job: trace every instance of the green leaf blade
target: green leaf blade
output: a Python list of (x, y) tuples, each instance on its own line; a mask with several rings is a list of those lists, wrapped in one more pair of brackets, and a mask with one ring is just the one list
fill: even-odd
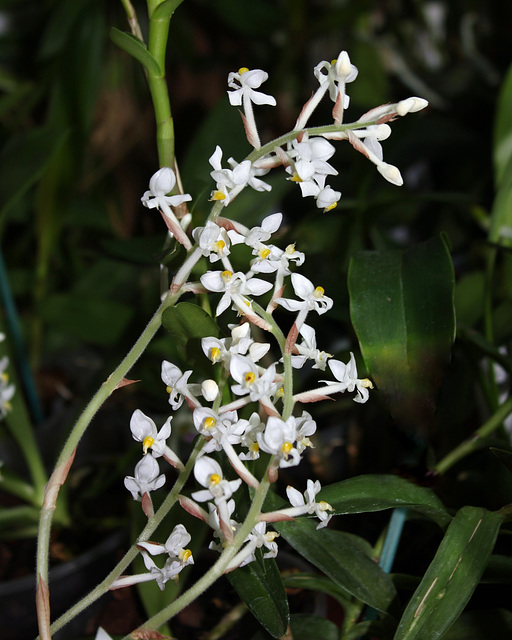
[(440, 236), (403, 251), (365, 251), (357, 253), (352, 259), (349, 270), (350, 313), (366, 365), (396, 420), (405, 426), (425, 424), (434, 412), (436, 397), (445, 364), (449, 361), (455, 332), (454, 293), (454, 275), (452, 261), (446, 244)]
[(391, 475), (372, 474), (347, 479), (323, 488), (319, 495), (318, 499), (327, 501), (333, 508), (336, 515), (372, 512), (401, 507), (405, 507), (418, 512), (432, 519), (443, 528), (451, 519), (450, 515), (440, 500), (430, 489), (419, 486), (403, 478)]
[(444, 635), (463, 610), (480, 579), (490, 557), (502, 520), (501, 515), (474, 507), (464, 507), (456, 515), (449, 527), (432, 562), (426, 572), (418, 588), (413, 595), (400, 621), (394, 640), (436, 640)]
[(227, 574), (227, 578), (240, 597), (248, 607), (251, 612), (269, 634), (276, 639), (284, 635), (288, 627), (290, 616), (287, 597), (276, 562), (271, 558), (264, 560), (261, 564), (256, 561)]
[(122, 31), (112, 26), (110, 33), (110, 37), (113, 42), (123, 50), (134, 58), (153, 76), (161, 76), (162, 72), (158, 63), (151, 53), (148, 50), (145, 44), (140, 40), (131, 34)]

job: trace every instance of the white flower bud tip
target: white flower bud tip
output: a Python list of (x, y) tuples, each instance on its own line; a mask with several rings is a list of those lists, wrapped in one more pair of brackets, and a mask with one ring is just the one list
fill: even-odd
[(150, 190), (154, 196), (164, 196), (171, 192), (176, 183), (176, 178), (172, 169), (168, 167), (163, 167), (154, 174), (150, 180)]
[(399, 116), (403, 116), (409, 113), (416, 112), (428, 106), (428, 101), (422, 98), (416, 97), (410, 97), (410, 98), (400, 101), (397, 105), (396, 111)]
[(379, 172), (386, 180), (393, 184), (397, 186), (403, 186), (403, 179), (400, 172), (398, 168), (392, 165), (383, 162), (378, 165), (377, 168)]
[(219, 391), (217, 383), (212, 379), (208, 379), (203, 382), (201, 386), (202, 394), (206, 401), (213, 402), (218, 395)]
[(346, 51), (342, 51), (339, 55), (336, 61), (336, 72), (339, 77), (348, 77), (352, 73), (353, 69), (348, 53)]

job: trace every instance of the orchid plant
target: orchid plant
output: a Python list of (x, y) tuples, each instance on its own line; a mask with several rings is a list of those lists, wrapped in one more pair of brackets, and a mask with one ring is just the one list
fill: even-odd
[[(345, 118), (350, 104), (350, 84), (358, 78), (358, 70), (344, 49), (332, 61), (321, 60), (311, 72), (319, 84), (298, 115), (293, 129), (268, 142), (258, 127), (257, 106), (276, 106), (276, 99), (265, 92), (266, 71), (243, 67), (227, 75), (227, 94), (236, 119), (240, 110), (250, 153), (242, 159), (225, 158), (221, 143), (211, 150), (208, 219), (196, 225), (193, 212), (195, 196), (182, 185), (174, 151), (174, 129), (165, 77), (166, 44), (170, 20), (180, 0), (148, 0), (149, 38), (144, 42), (136, 13), (129, 0), (123, 0), (132, 34), (112, 30), (113, 41), (143, 64), (155, 109), (159, 163), (140, 202), (161, 216), (168, 243), (182, 246), (186, 257), (162, 292), (160, 306), (125, 358), (99, 389), (70, 433), (48, 482), (40, 515), (37, 560), (37, 605), (41, 638), (47, 639), (106, 592), (153, 581), (163, 593), (197, 562), (193, 535), (179, 519), (194, 517), (207, 533), (206, 546), (215, 556), (206, 572), (134, 631), (130, 638), (157, 638), (159, 629), (225, 575), (266, 632), (275, 638), (292, 636), (286, 595), (276, 562), (283, 539), (328, 577), (308, 576), (313, 588), (326, 591), (340, 602), (345, 612), (340, 638), (356, 638), (379, 628), (377, 618), (396, 614), (396, 589), (383, 565), (375, 563), (366, 547), (332, 528), (332, 515), (402, 507), (414, 509), (448, 528), (444, 542), (447, 549), (414, 593), (395, 626), (395, 640), (422, 638), (421, 632), (433, 624), (442, 634), (460, 613), (471, 593), (460, 588), (466, 571), (482, 572), (503, 519), (500, 514), (468, 510), (453, 519), (433, 492), (400, 479), (375, 478), (323, 487), (311, 473), (302, 487), (288, 485), (281, 495), (275, 490), (286, 471), (302, 465), (315, 444), (317, 421), (306, 405), (348, 397), (358, 404), (369, 402), (374, 383), (357, 369), (359, 360), (351, 351), (347, 362), (336, 358), (315, 328), (316, 318), (331, 311), (335, 295), (300, 271), (307, 265), (307, 248), (295, 242), (280, 246), (283, 222), (293, 224), (280, 212), (268, 213), (253, 227), (231, 216), (228, 208), (245, 188), (264, 193), (272, 188), (265, 178), (270, 171), (280, 172), (322, 216), (334, 216), (341, 197), (336, 169), (330, 162), (338, 143), (345, 141), (374, 165), (381, 177), (397, 187), (404, 183), (399, 168), (384, 161), (383, 142), (390, 136), (394, 120), (427, 108), (427, 101), (417, 96), (374, 107), (351, 122)], [(161, 354), (161, 400), (168, 417), (158, 424), (141, 409), (134, 410), (128, 426), (141, 456), (123, 484), (146, 521), (132, 546), (101, 583), (66, 613), (52, 623), (48, 571), (48, 548), (55, 507), (81, 437), (97, 411), (116, 389), (132, 382), (126, 376), (162, 326), (165, 313), (179, 308), (189, 323), (212, 328), (200, 335), (204, 367), (184, 370)], [(14, 389), (4, 374), (8, 360), (0, 359), (0, 418), (9, 411)], [(322, 126), (310, 126), (311, 117), (324, 102), (330, 103), (333, 120)], [(194, 441), (189, 449), (172, 432), (178, 417), (187, 422)], [(373, 552), (378, 560), (388, 540), (385, 531)], [(468, 548), (481, 554), (476, 566), (466, 564)], [(464, 454), (459, 451), (438, 466), (441, 472)], [(306, 369), (316, 381), (309, 389), (302, 386)], [(497, 418), (481, 432), (490, 433), (499, 423)], [(110, 638), (106, 630), (98, 629), (97, 640)], [(158, 528), (163, 543), (151, 540)], [(144, 571), (136, 569), (136, 559), (143, 562)], [(446, 605), (435, 604), (447, 594)], [(437, 570), (445, 563), (447, 576)]]

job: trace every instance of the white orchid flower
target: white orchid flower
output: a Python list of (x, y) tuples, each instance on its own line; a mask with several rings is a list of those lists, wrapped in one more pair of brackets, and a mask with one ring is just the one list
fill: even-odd
[(137, 441), (143, 443), (143, 450), (145, 455), (150, 448), (154, 457), (159, 457), (164, 455), (166, 450), (166, 441), (169, 437), (171, 433), (171, 426), (172, 416), (168, 418), (160, 430), (158, 431), (154, 421), (137, 408), (132, 415), (130, 422), (130, 428), (133, 438)]
[(189, 370), (184, 373), (175, 365), (167, 361), (163, 361), (161, 369), (161, 380), (167, 385), (166, 389), (169, 394), (169, 403), (175, 411), (182, 405), (184, 397), (190, 397), (194, 399), (188, 386), (188, 380), (193, 370)]
[(150, 179), (149, 190), (145, 192), (141, 199), (143, 205), (149, 208), (158, 208), (165, 209), (170, 206), (177, 206), (192, 199), (191, 195), (187, 194), (171, 196), (166, 195), (172, 191), (176, 183), (176, 177), (173, 170), (168, 167), (163, 167), (156, 172)]
[(260, 369), (250, 358), (239, 355), (233, 355), (230, 362), (230, 372), (232, 377), (238, 384), (232, 386), (231, 388), (234, 394), (240, 396), (249, 395), (251, 401), (255, 402), (265, 397), (269, 397), (275, 393), (282, 383), (276, 381), (276, 367), (275, 363), (271, 364), (263, 373), (260, 373)]
[(292, 273), (291, 278), (292, 285), (295, 293), (301, 300), (296, 300), (284, 298), (278, 298), (274, 301), (286, 309), (293, 312), (303, 310), (308, 311), (315, 310), (320, 315), (326, 312), (332, 308), (333, 302), (332, 298), (326, 296), (323, 287), (319, 286), (315, 287), (311, 281), (301, 274), (297, 273)]
[(268, 79), (268, 75), (265, 71), (258, 69), (250, 70), (244, 67), (237, 72), (230, 72), (228, 76), (228, 85), (232, 91), (228, 91), (228, 98), (232, 106), (246, 106), (248, 101), (258, 105), (265, 105), (276, 106), (276, 101), (274, 97), (263, 93), (256, 90)]
[(165, 482), (165, 477), (163, 474), (159, 475), (159, 466), (157, 460), (152, 456), (145, 456), (136, 465), (133, 477), (129, 476), (125, 477), (124, 482), (125, 486), (131, 493), (134, 500), (140, 501), (145, 493), (149, 493), (162, 487)]
[(301, 368), (307, 360), (313, 360), (314, 364), (312, 368), (324, 371), (326, 367), (328, 359), (333, 355), (317, 349), (316, 336), (314, 328), (304, 323), (301, 327), (299, 332), (303, 338), (302, 344), (296, 344), (295, 347), (299, 354), (300, 355), (292, 355), (291, 359), (293, 368)]
[(137, 547), (153, 556), (166, 553), (171, 561), (179, 561), (181, 568), (194, 563), (192, 552), (186, 547), (191, 540), (191, 536), (182, 524), (178, 524), (174, 528), (164, 544), (157, 543), (150, 541), (138, 542)]
[(306, 492), (303, 494), (289, 485), (286, 490), (289, 501), (292, 505), (292, 509), (285, 509), (281, 512), (293, 517), (305, 514), (314, 514), (321, 520), (317, 528), (318, 529), (325, 527), (333, 516), (327, 512), (335, 510), (325, 501), (316, 502), (316, 495), (321, 491), (321, 485), (319, 481), (314, 482), (308, 478)]
[(352, 392), (357, 389), (357, 394), (354, 398), (354, 402), (364, 403), (368, 400), (369, 394), (369, 389), (373, 389), (373, 384), (368, 378), (362, 379), (358, 379), (357, 367), (354, 355), (351, 351), (349, 362), (346, 364), (338, 360), (332, 359), (328, 362), (330, 369), (337, 381), (338, 382), (321, 380), (331, 387), (340, 387), (339, 391), (346, 392), (344, 391)]
[(217, 461), (207, 456), (202, 456), (196, 460), (194, 467), (194, 473), (196, 480), (206, 489), (192, 493), (192, 498), (199, 502), (204, 502), (210, 500), (214, 500), (217, 505), (230, 499), (233, 494), (241, 485), (241, 479), (229, 481), (223, 478), (222, 469)]
[(257, 434), (257, 439), (260, 449), (277, 457), (275, 467), (289, 467), (299, 465), (301, 457), (299, 452), (295, 445), (297, 440), (297, 430), (296, 419), (292, 416), (285, 421), (275, 416), (269, 417), (264, 431)]
[(248, 278), (241, 272), (234, 273), (228, 270), (223, 271), (209, 271), (200, 278), (202, 284), (208, 291), (220, 292), (224, 293), (216, 308), (216, 316), (221, 315), (233, 302), (241, 313), (251, 318), (254, 316), (260, 318), (252, 311), (250, 301), (243, 296), (248, 295), (261, 295), (272, 289), (272, 284), (257, 278)]

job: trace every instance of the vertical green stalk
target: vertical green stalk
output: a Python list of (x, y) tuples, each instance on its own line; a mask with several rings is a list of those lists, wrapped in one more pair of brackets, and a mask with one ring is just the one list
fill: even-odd
[(163, 3), (157, 3), (152, 0), (148, 0), (149, 27), (148, 44), (148, 49), (158, 64), (161, 73), (156, 74), (149, 71), (147, 77), (154, 108), (156, 123), (156, 137), (159, 163), (160, 167), (175, 167), (174, 140), (174, 127), (167, 85), (165, 68), (167, 44), (170, 25), (170, 16), (166, 12), (158, 11), (158, 7)]

